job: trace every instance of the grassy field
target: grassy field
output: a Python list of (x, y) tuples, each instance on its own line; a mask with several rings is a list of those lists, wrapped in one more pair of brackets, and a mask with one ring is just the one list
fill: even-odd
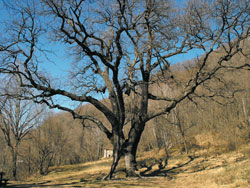
[[(143, 187), (164, 188), (168, 187), (173, 188), (201, 188), (205, 187), (212, 188), (231, 188), (240, 187), (245, 188), (250, 187), (250, 144), (243, 146), (236, 151), (224, 152), (214, 150), (199, 150), (192, 153), (192, 158), (180, 153), (173, 154), (169, 161), (168, 165), (165, 169), (159, 170), (156, 164), (151, 170), (146, 172), (145, 168), (139, 170), (145, 175), (141, 178), (126, 178), (123, 166), (119, 166), (114, 180), (110, 181), (102, 181), (103, 176), (108, 173), (111, 163), (111, 159), (75, 165), (70, 165), (51, 168), (49, 174), (45, 176), (34, 176), (24, 181), (17, 182), (11, 181), (8, 187), (18, 188), (33, 187), (74, 187), (97, 188), (105, 187), (110, 188), (139, 188)], [(149, 160), (150, 153), (145, 153), (143, 156), (138, 158), (138, 161), (145, 161)]]

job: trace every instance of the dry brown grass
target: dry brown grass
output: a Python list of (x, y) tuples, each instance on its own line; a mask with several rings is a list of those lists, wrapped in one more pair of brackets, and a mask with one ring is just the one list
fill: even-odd
[[(34, 187), (75, 187), (98, 188), (104, 187), (111, 188), (121, 188), (125, 187), (138, 188), (142, 187), (165, 188), (165, 187), (178, 188), (186, 187), (193, 188), (202, 188), (200, 187), (217, 188), (225, 187), (229, 188), (240, 187), (245, 188), (250, 187), (250, 144), (241, 147), (236, 151), (225, 153), (215, 151), (201, 150), (193, 152), (193, 159), (183, 154), (179, 154), (171, 157), (168, 166), (160, 171), (158, 170), (157, 165), (153, 166), (152, 170), (146, 172), (144, 178), (131, 178), (127, 179), (123, 170), (123, 166), (118, 166), (118, 172), (114, 180), (110, 181), (101, 181), (102, 177), (108, 172), (111, 163), (111, 159), (92, 162), (76, 165), (70, 165), (51, 168), (49, 174), (45, 176), (36, 176), (30, 177), (27, 181), (17, 182), (10, 182), (9, 187), (17, 188)], [(148, 152), (138, 160), (147, 160)], [(141, 173), (145, 171), (145, 169), (141, 169)]]

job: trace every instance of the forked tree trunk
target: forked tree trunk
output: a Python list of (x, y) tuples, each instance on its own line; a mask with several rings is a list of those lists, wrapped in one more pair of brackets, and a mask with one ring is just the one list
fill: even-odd
[(127, 177), (140, 177), (140, 174), (137, 168), (136, 157), (137, 150), (140, 139), (145, 126), (145, 123), (133, 123), (129, 133), (129, 136), (127, 141), (124, 156), (125, 154), (125, 164)]
[(124, 138), (119, 134), (113, 135), (113, 137), (111, 140), (112, 143), (114, 148), (113, 149), (113, 160), (109, 174), (103, 178), (103, 180), (112, 179), (115, 172), (115, 170), (121, 157), (124, 156), (125, 158), (125, 165), (127, 177), (140, 177), (140, 174), (137, 168), (136, 157), (137, 150), (140, 139), (145, 126), (145, 123), (132, 122), (132, 126), (129, 133), (128, 139), (124, 142)]

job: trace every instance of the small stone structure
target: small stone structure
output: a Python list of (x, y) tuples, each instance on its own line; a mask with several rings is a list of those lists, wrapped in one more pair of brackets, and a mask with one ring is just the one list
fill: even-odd
[(104, 149), (104, 158), (109, 158), (113, 156), (113, 150), (111, 149)]

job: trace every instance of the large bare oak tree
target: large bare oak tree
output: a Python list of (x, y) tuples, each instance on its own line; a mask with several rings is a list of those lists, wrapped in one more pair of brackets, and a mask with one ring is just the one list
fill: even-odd
[[(110, 172), (106, 178), (111, 178), (121, 157), (125, 157), (126, 172), (128, 176), (139, 176), (136, 166), (136, 155), (137, 147), (146, 124), (149, 120), (168, 113), (183, 101), (198, 95), (197, 88), (208, 81), (216, 78), (216, 73), (223, 69), (249, 69), (249, 62), (245, 61), (236, 65), (232, 64), (231, 59), (238, 53), (247, 58), (249, 52), (242, 48), (242, 41), (249, 40), (250, 28), (250, 0), (214, 0), (208, 1), (198, 0), (182, 1), (178, 7), (176, 1), (160, 0), (97, 0), (93, 1), (83, 0), (41, 0), (40, 2), (26, 1), (26, 5), (21, 3), (15, 4), (16, 18), (8, 28), (8, 34), (1, 38), (0, 45), (1, 62), (0, 69), (1, 73), (17, 75), (20, 81), (20, 86), (28, 90), (23, 97), (39, 103), (45, 103), (51, 108), (57, 108), (71, 113), (74, 118), (92, 122), (102, 130), (111, 142), (114, 148), (113, 161)], [(48, 53), (41, 48), (40, 42), (44, 42), (45, 27), (49, 33), (49, 37), (67, 47), (75, 58), (74, 68), (68, 81), (72, 87), (59, 87), (51, 81), (50, 77), (40, 71), (39, 55)], [(171, 59), (180, 55), (192, 53), (192, 50), (204, 55), (197, 57), (194, 72), (175, 96), (168, 92), (161, 96), (157, 95), (150, 89), (151, 85), (159, 79), (159, 72), (163, 73), (164, 79), (173, 78), (171, 71)], [(96, 117), (80, 113), (80, 112), (54, 100), (56, 96), (62, 96), (72, 102), (87, 103), (92, 105), (105, 116), (111, 126), (111, 129)], [(149, 101), (161, 101), (166, 106), (157, 110), (149, 110)], [(99, 99), (100, 93), (104, 93), (110, 104)], [(127, 136), (123, 131), (126, 124), (131, 125)], [(216, 59), (210, 60), (216, 53)], [(127, 104), (134, 98), (134, 102)]]

